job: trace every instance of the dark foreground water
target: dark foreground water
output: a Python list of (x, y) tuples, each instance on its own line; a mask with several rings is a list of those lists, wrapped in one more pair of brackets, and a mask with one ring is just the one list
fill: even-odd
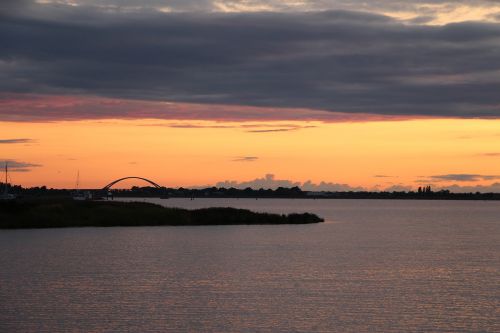
[(271, 226), (85, 228), (0, 231), (0, 332), (403, 332), (500, 332), (500, 202), (371, 201), (359, 200), (202, 200), (170, 199), (161, 201), (168, 205), (190, 207), (213, 206), (235, 206), (275, 212), (310, 211), (325, 217), (328, 223), (313, 225)]

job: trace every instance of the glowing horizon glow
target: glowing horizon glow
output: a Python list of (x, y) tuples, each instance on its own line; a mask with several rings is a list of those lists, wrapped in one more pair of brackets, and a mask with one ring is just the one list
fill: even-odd
[[(415, 188), (428, 182), (441, 187), (453, 185), (457, 181), (432, 179), (436, 175), (463, 174), (498, 175), (500, 120), (428, 119), (388, 121), (327, 123), (318, 121), (261, 121), (252, 123), (204, 121), (181, 121), (150, 119), (122, 120), (103, 120), (65, 121), (47, 123), (19, 122), (0, 122), (1, 139), (28, 138), (32, 141), (15, 144), (3, 144), (1, 158), (39, 165), (31, 168), (29, 172), (12, 172), (12, 183), (27, 186), (45, 186), (57, 188), (73, 188), (79, 171), (81, 188), (99, 188), (118, 178), (126, 176), (142, 176), (168, 187), (185, 187), (208, 186), (227, 180), (242, 182), (273, 174), (279, 179), (287, 179), (303, 183), (309, 180), (314, 183), (331, 182), (378, 190), (397, 185)], [(494, 178), (471, 181), (460, 181), (460, 185), (489, 185), (495, 182)], [(127, 188), (133, 183), (124, 182), (122, 187)], [(133, 185), (146, 186), (138, 181)], [(240, 157), (255, 157), (246, 160)]]

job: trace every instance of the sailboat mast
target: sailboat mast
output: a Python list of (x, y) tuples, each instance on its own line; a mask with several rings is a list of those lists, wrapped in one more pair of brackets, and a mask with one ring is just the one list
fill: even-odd
[(4, 185), (5, 187), (4, 191), (6, 195), (8, 191), (7, 183), (8, 181), (8, 161), (6, 161), (5, 164), (5, 181)]

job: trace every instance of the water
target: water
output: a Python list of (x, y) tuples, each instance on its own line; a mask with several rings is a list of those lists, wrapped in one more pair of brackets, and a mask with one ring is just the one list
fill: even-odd
[(233, 206), (273, 212), (310, 211), (325, 217), (328, 222), (314, 225), (264, 226), (85, 228), (0, 231), (0, 332), (402, 332), (500, 332), (500, 202), (316, 200), (157, 199), (164, 204), (184, 207)]

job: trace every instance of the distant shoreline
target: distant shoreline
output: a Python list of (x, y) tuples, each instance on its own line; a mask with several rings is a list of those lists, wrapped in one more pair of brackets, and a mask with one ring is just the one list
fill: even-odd
[(129, 198), (145, 199), (149, 198), (172, 199), (194, 199), (192, 200), (201, 199), (251, 199), (255, 200), (266, 199), (295, 199), (316, 200), (320, 199), (329, 200), (402, 200), (431, 201), (500, 201), (500, 194), (491, 198), (465, 197), (434, 197), (436, 198), (428, 197), (384, 197), (342, 196), (334, 197), (336, 196), (328, 197), (319, 196), (315, 197), (314, 196), (300, 197), (244, 197), (216, 196), (202, 196), (198, 197), (182, 196), (174, 196), (166, 198), (161, 198), (158, 196), (124, 196), (118, 195), (114, 197), (114, 199)]
[(156, 204), (139, 202), (103, 201), (75, 201), (67, 199), (41, 198), (28, 200), (19, 199), (0, 202), (0, 229), (56, 228), (77, 227), (147, 226), (198, 226), (221, 225), (272, 225), (321, 223), (323, 219), (314, 214), (307, 213), (280, 215), (282, 214), (259, 213), (244, 209), (220, 207), (191, 210), (176, 208), (167, 208)]
[[(280, 187), (276, 189), (256, 189), (248, 188), (244, 189), (228, 188), (219, 188), (213, 187), (200, 189), (176, 188), (169, 188), (163, 187), (159, 188), (149, 187), (133, 187), (130, 189), (111, 189), (110, 192), (113, 197), (133, 197), (156, 198), (161, 197), (165, 198), (169, 197), (176, 198), (217, 198), (221, 199), (228, 198), (273, 199), (275, 198), (288, 199), (360, 199), (407, 200), (500, 200), (500, 193), (483, 193), (479, 192), (463, 193), (456, 193), (446, 190), (432, 191), (429, 186), (426, 190), (410, 191), (376, 192), (362, 191), (305, 191), (297, 187), (287, 188)], [(40, 187), (24, 188), (20, 186), (13, 186), (9, 188), (9, 192), (21, 197), (70, 197), (77, 191), (73, 189), (56, 189), (48, 188), (44, 186)], [(101, 189), (80, 189), (80, 192), (88, 192), (92, 193), (94, 198), (105, 197), (110, 193)]]
[(320, 200), (387, 200), (410, 201), (479, 201), (500, 201), (500, 198), (493, 198), (489, 199), (485, 198), (388, 198), (366, 197), (209, 197), (211, 196), (203, 197), (175, 197), (161, 198), (157, 196), (115, 196), (114, 199), (124, 199), (128, 198), (143, 199), (191, 199), (195, 200), (200, 199), (248, 199), (252, 200), (279, 199), (284, 200), (289, 199)]

